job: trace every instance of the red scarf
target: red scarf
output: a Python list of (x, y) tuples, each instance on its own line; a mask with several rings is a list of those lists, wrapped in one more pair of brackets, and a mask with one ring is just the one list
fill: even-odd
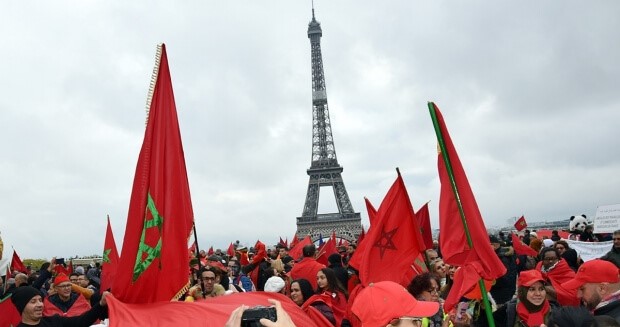
[(564, 259), (561, 259), (552, 269), (546, 272), (542, 272), (542, 262), (538, 262), (536, 269), (540, 271), (545, 279), (551, 284), (556, 291), (557, 302), (563, 306), (580, 306), (580, 301), (577, 295), (577, 289), (567, 290), (561, 285), (575, 277), (575, 273), (568, 265)]
[(532, 313), (528, 311), (524, 304), (520, 301), (517, 305), (517, 312), (519, 320), (521, 320), (526, 323), (527, 326), (539, 326), (544, 323), (545, 315), (549, 312), (550, 308), (549, 301), (545, 300), (542, 305), (542, 309), (537, 312)]

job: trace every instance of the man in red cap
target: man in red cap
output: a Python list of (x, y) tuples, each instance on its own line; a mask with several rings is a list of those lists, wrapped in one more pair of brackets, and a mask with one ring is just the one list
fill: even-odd
[(588, 309), (593, 310), (594, 315), (606, 315), (614, 317), (620, 324), (620, 277), (618, 267), (612, 263), (604, 260), (597, 259), (586, 262), (580, 266), (574, 279), (561, 285), (567, 289), (577, 289), (577, 295)]
[(361, 322), (361, 326), (366, 327), (382, 327), (386, 326), (390, 327), (395, 326), (403, 327), (410, 326), (422, 326), (422, 318), (432, 316), (439, 311), (439, 302), (417, 301), (403, 286), (391, 281), (384, 281), (370, 284), (359, 293), (355, 299), (351, 309), (353, 313)]
[(49, 296), (44, 299), (44, 307), (43, 316), (52, 316), (57, 314), (61, 316), (71, 317), (80, 315), (90, 309), (91, 307), (88, 301), (80, 294), (72, 291), (72, 284), (68, 277), (64, 274), (59, 274), (54, 278), (53, 282), (55, 294)]

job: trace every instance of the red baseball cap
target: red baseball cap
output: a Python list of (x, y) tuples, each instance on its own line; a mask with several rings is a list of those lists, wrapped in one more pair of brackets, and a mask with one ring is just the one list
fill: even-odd
[(605, 260), (595, 259), (582, 264), (575, 275), (574, 279), (562, 284), (562, 287), (568, 290), (578, 288), (587, 283), (601, 283), (605, 282), (612, 283), (616, 283), (620, 282), (619, 271), (618, 267), (614, 264)]
[(354, 314), (360, 319), (363, 327), (374, 327), (379, 326), (383, 327), (389, 323), (391, 319), (405, 317), (428, 317), (433, 315), (439, 311), (439, 302), (417, 301), (403, 286), (391, 281), (381, 281), (383, 282), (372, 283), (362, 290), (355, 299), (351, 309)]
[(53, 284), (57, 286), (58, 285), (64, 282), (68, 282), (70, 281), (68, 277), (64, 274), (62, 273), (56, 276), (53, 282)]
[(534, 269), (530, 270), (523, 271), (519, 274), (518, 281), (518, 286), (522, 286), (529, 287), (533, 285), (535, 283), (541, 281), (539, 282), (545, 283), (545, 279), (543, 277), (541, 272), (537, 270)]

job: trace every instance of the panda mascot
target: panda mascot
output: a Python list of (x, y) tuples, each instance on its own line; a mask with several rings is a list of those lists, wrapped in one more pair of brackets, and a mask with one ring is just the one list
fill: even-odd
[(585, 230), (588, 224), (586, 214), (581, 214), (583, 215), (575, 216), (571, 216), (570, 218), (569, 229), (570, 236), (569, 234), (569, 240), (575, 240), (579, 241), (580, 240), (580, 236)]

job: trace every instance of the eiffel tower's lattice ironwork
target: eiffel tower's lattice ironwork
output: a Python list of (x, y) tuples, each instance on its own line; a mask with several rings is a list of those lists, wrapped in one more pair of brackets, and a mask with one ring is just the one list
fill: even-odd
[[(310, 40), (311, 50), (312, 85), (312, 113), (313, 117), (312, 134), (312, 156), (311, 165), (307, 172), (309, 176), (308, 188), (303, 211), (301, 217), (297, 217), (297, 233), (299, 238), (310, 234), (313, 240), (317, 240), (319, 236), (328, 237), (335, 231), (337, 237), (354, 242), (361, 231), (361, 220), (359, 212), (355, 212), (352, 206), (341, 175), (343, 169), (338, 163), (333, 139), (327, 99), (320, 40), (322, 36), (322, 30), (320, 24), (315, 18), (313, 7), (312, 12), (312, 19), (309, 24), (307, 33)], [(332, 188), (338, 210), (336, 213), (318, 214), (318, 209), (321, 186)]]

